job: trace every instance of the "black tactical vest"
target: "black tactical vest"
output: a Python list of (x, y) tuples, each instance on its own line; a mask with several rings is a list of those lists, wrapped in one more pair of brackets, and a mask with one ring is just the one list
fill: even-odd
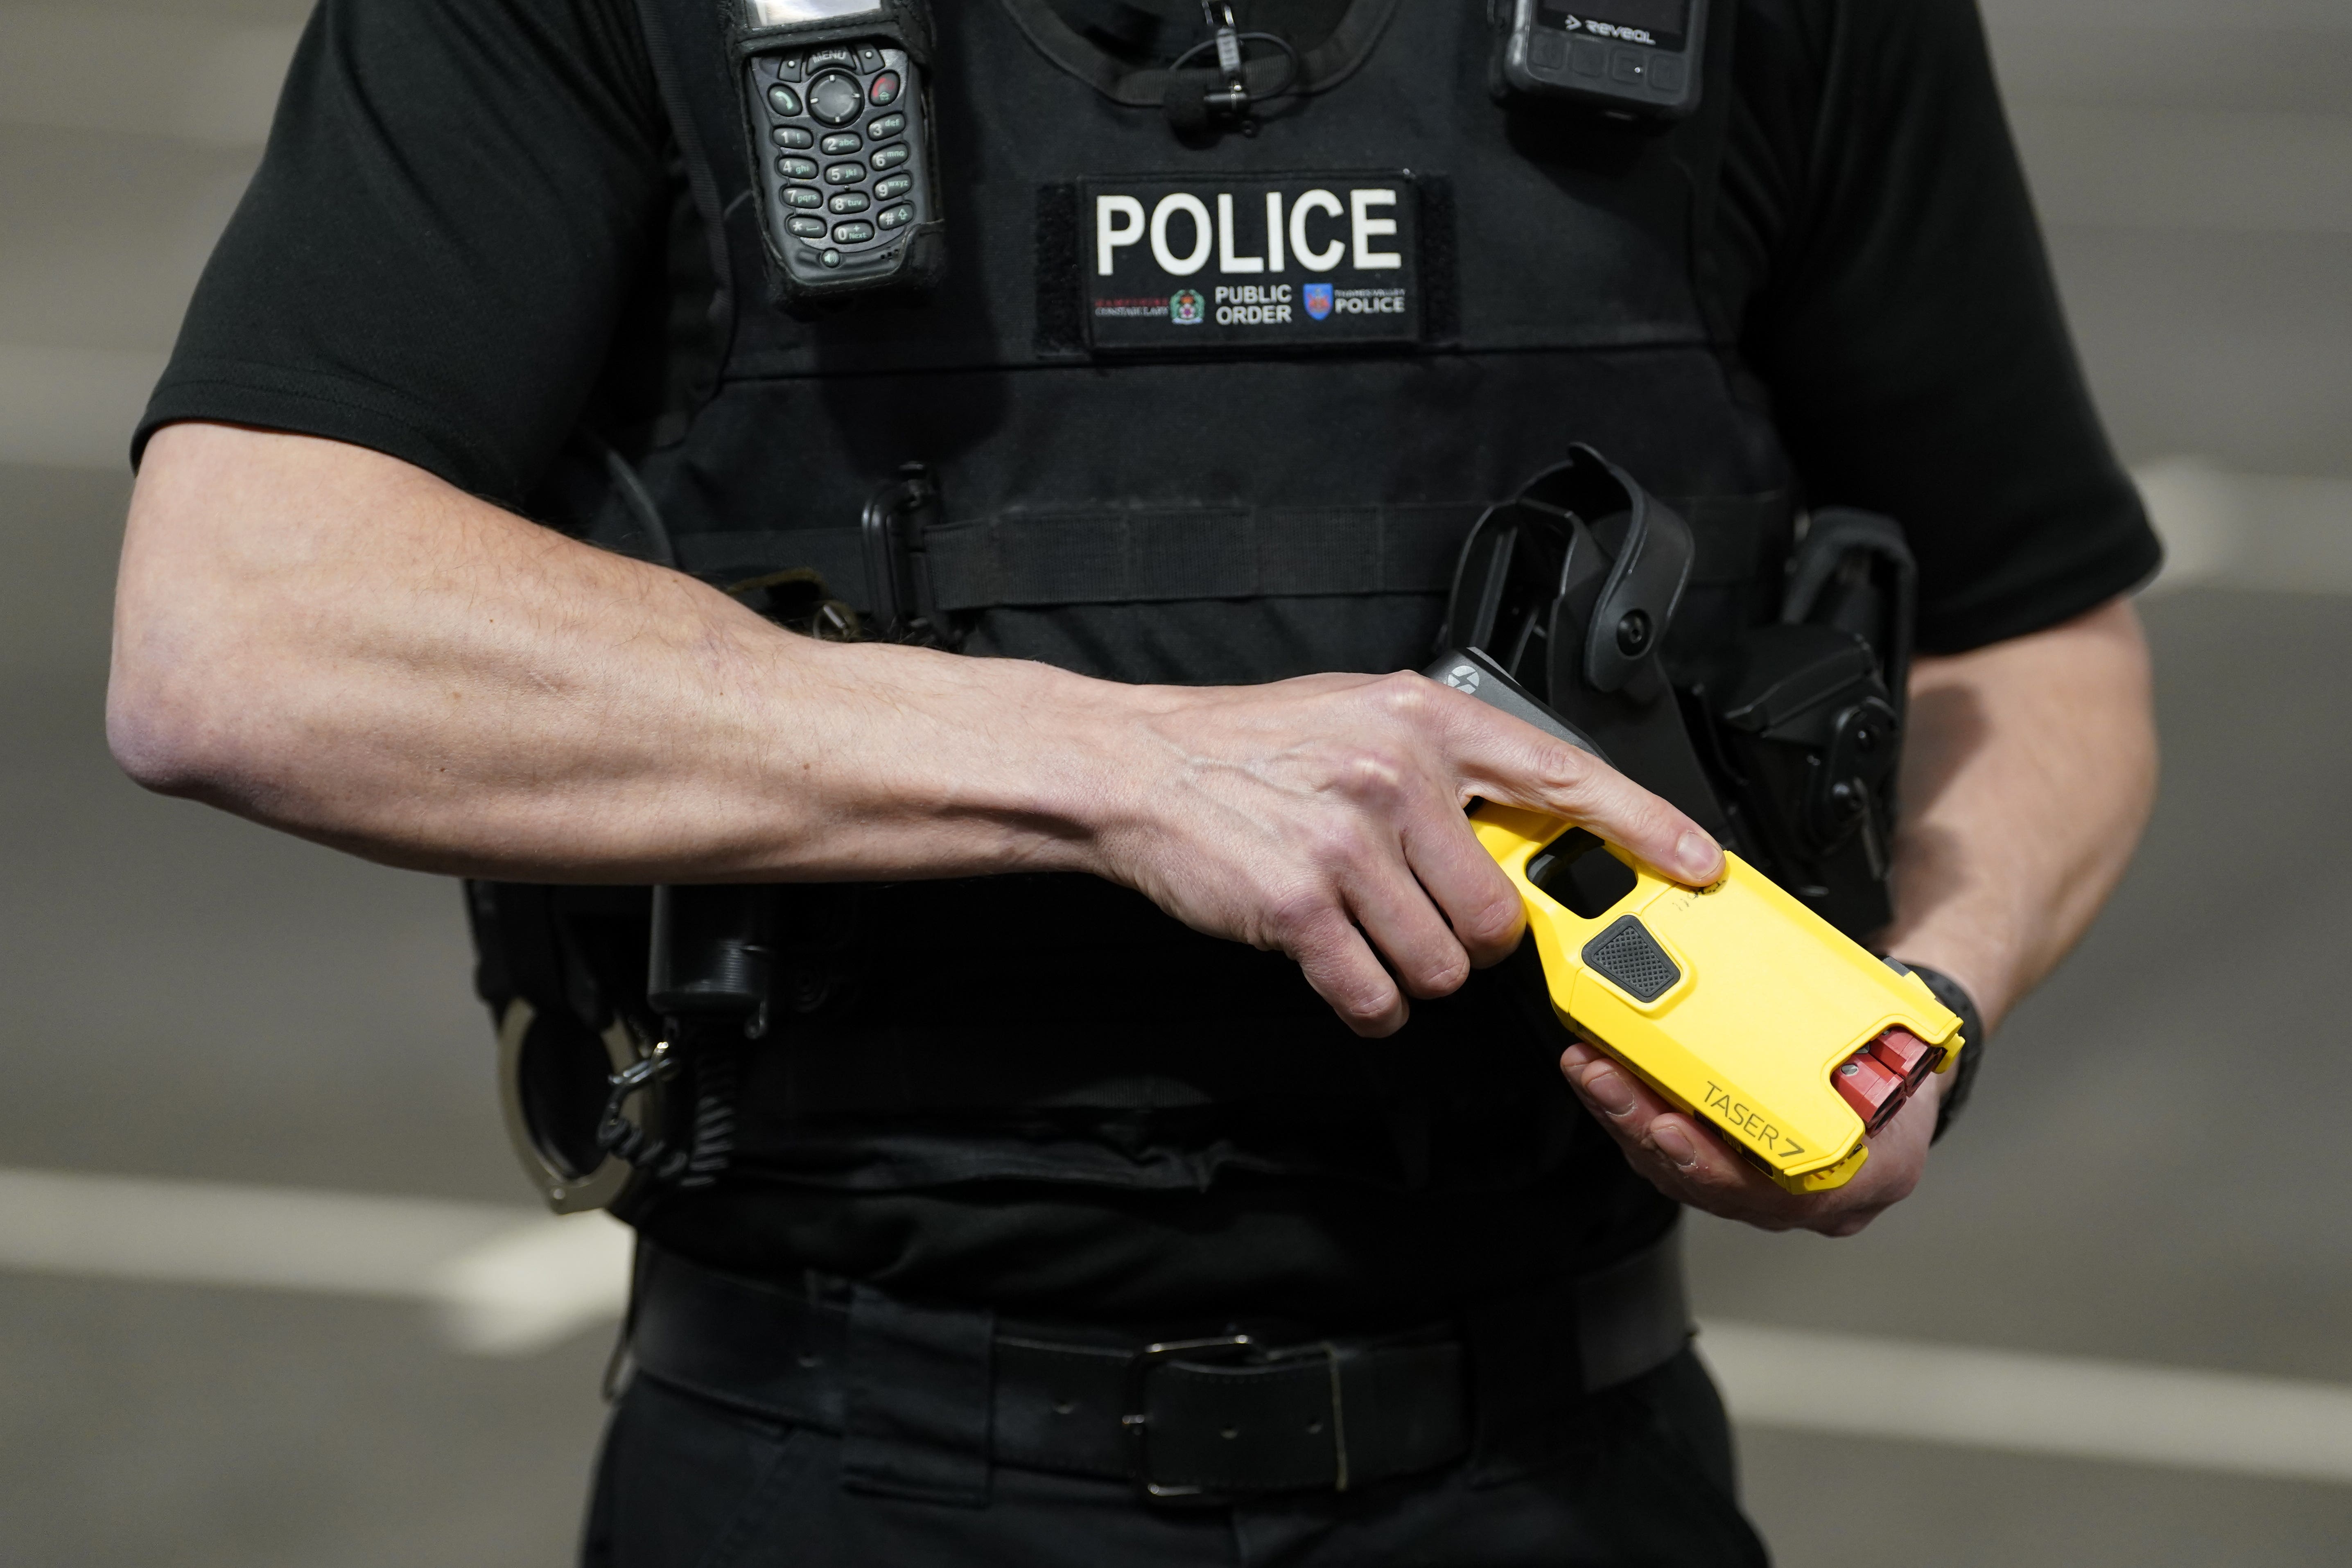
[[(1728, 81), (1729, 17), (1716, 35), (1701, 113), (1669, 131), (1496, 104), (1486, 89), (1491, 36), (1481, 5), (1362, 0), (1307, 64), (1313, 92), (1269, 108), (1259, 132), (1188, 146), (1172, 133), (1154, 84), (1092, 51), (1040, 0), (945, 0), (931, 79), (950, 270), (932, 296), (796, 318), (772, 302), (743, 128), (716, 0), (646, 0), (646, 25), (716, 279), (680, 288), (692, 336), (705, 299), (718, 351), (662, 438), (635, 457), (683, 567), (724, 588), (803, 567), (850, 605), (871, 605), (856, 525), (870, 494), (909, 460), (934, 468), (945, 512), (922, 542), (933, 595), (970, 656), (1028, 658), (1122, 682), (1254, 683), (1317, 671), (1414, 668), (1429, 658), (1455, 550), (1478, 512), (1586, 440), (1692, 520), (1700, 553), (1677, 629), (1685, 657), (1774, 614), (1790, 528), (1786, 457), (1701, 301)], [(1557, 1026), (1513, 965), (1487, 973), (1384, 1043), (1349, 1036), (1284, 959), (1192, 934), (1138, 896), (1081, 877), (1020, 877), (938, 884), (789, 889), (785, 973), (769, 1034), (740, 1052), (732, 1182), (846, 1194), (1006, 1181), (1168, 1190), (1232, 1180), (1363, 1184), (1401, 1191), (1517, 1189), (1591, 1160), (1591, 1180), (1632, 1184), (1559, 1079)], [(583, 898), (599, 1006), (642, 1010), (643, 950), (626, 900)], [(1181, 195), (1161, 241), (1181, 261), (1207, 257), (1173, 289), (1140, 265), (1153, 249), (1119, 195), (1145, 214)], [(614, 498), (583, 530), (629, 547), (629, 511)]]

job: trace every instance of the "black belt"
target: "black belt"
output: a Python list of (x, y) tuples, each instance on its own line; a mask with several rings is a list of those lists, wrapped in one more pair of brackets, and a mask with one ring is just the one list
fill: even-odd
[(1449, 1464), (1488, 1449), (1498, 1459), (1524, 1458), (1529, 1435), (1557, 1436), (1578, 1394), (1612, 1387), (1659, 1367), (1684, 1350), (1690, 1333), (1676, 1237), (1673, 1235), (1608, 1268), (1414, 1333), (1271, 1343), (1241, 1332), (1149, 1343), (1016, 1331), (983, 1311), (919, 1307), (858, 1286), (804, 1295), (714, 1271), (650, 1247), (633, 1308), (632, 1352), (641, 1373), (682, 1391), (774, 1420), (845, 1436), (845, 1472), (865, 1471), (872, 1490), (970, 1502), (984, 1495), (989, 1463), (1131, 1481), (1157, 1499), (1199, 1499), (1311, 1489), (1341, 1489)]

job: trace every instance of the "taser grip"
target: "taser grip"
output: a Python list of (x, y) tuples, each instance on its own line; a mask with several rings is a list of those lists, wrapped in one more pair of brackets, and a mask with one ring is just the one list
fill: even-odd
[(1786, 1190), (1800, 1194), (1837, 1188), (1852, 1179), (1867, 1158), (1864, 1121), (1832, 1086), (1832, 1073), (1889, 1029), (1900, 1029), (1944, 1053), (1936, 1071), (1948, 1071), (1964, 1045), (1959, 1017), (1938, 1003), (1918, 977), (1896, 973), (1735, 855), (1727, 854), (1724, 877), (1709, 889), (1693, 889), (1664, 877), (1614, 845), (1598, 846), (1633, 871), (1634, 888), (1592, 917), (1580, 916), (1530, 879), (1530, 864), (1573, 831), (1571, 824), (1527, 810), (1479, 802), (1471, 819), (1476, 836), (1520, 891), (1554, 1009), (1570, 1026), (1627, 1067), (1676, 1107), (1704, 1119)]

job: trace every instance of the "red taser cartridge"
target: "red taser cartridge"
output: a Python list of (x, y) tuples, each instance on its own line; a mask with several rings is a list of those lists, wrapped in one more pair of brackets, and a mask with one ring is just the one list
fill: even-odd
[(1833, 1087), (1864, 1121), (1866, 1134), (1874, 1135), (1899, 1110), (1908, 1096), (1904, 1079), (1865, 1050), (1857, 1052), (1840, 1066), (1832, 1076)]
[(1903, 1080), (1906, 1093), (1916, 1089), (1923, 1081), (1933, 1073), (1944, 1055), (1941, 1049), (1927, 1046), (1906, 1030), (1892, 1027), (1876, 1037), (1868, 1048), (1870, 1055)]

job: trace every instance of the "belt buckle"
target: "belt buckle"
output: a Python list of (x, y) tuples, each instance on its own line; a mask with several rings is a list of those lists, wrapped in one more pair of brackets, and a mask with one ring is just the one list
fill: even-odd
[(1205, 1488), (1164, 1486), (1150, 1479), (1147, 1388), (1150, 1373), (1160, 1365), (1180, 1358), (1213, 1362), (1229, 1362), (1242, 1359), (1256, 1349), (1254, 1339), (1247, 1333), (1150, 1343), (1129, 1356), (1125, 1383), (1125, 1410), (1119, 1422), (1129, 1441), (1133, 1479), (1151, 1500), (1211, 1506), (1227, 1500)]
[(1341, 1352), (1328, 1340), (1286, 1349), (1265, 1349), (1248, 1334), (1239, 1334), (1152, 1343), (1131, 1354), (1128, 1363), (1121, 1427), (1129, 1435), (1133, 1479), (1151, 1500), (1209, 1507), (1231, 1500), (1230, 1496), (1203, 1488), (1166, 1486), (1150, 1479), (1147, 1384), (1151, 1370), (1179, 1357), (1198, 1361), (1230, 1362), (1260, 1353), (1270, 1365), (1312, 1357), (1323, 1358), (1330, 1370), (1331, 1427), (1335, 1451), (1335, 1490), (1344, 1493), (1349, 1489), (1350, 1476), (1342, 1398)]

